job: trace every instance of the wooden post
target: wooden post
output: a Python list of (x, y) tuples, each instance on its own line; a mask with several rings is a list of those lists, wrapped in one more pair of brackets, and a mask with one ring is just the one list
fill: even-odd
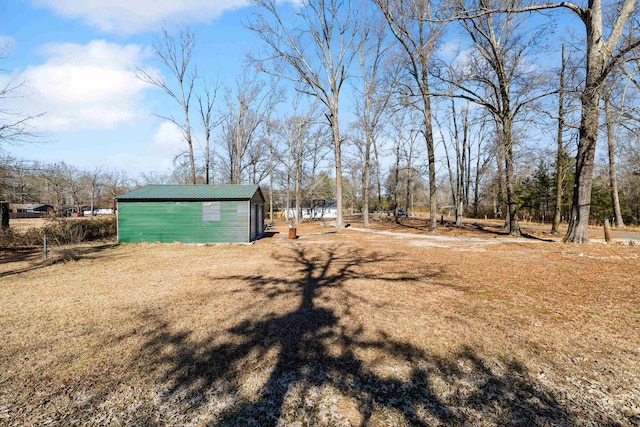
[(608, 219), (605, 219), (604, 222), (604, 229), (605, 241), (606, 243), (610, 243), (611, 242), (610, 229), (610, 223)]
[(9, 208), (9, 202), (8, 202), (2, 201), (4, 202), (0, 202), (1, 218), (1, 228), (4, 229), (8, 229), (9, 227), (9, 221), (10, 217)]

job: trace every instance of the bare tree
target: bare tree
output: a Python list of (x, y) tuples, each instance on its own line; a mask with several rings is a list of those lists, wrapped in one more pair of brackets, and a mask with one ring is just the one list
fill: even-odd
[(76, 213), (80, 213), (84, 204), (86, 202), (84, 189), (81, 180), (82, 173), (77, 167), (70, 165), (66, 165), (64, 172), (67, 179), (67, 190), (70, 197), (69, 201), (72, 205)]
[(371, 163), (372, 151), (381, 128), (382, 121), (393, 92), (393, 82), (396, 78), (389, 78), (389, 74), (385, 75), (384, 63), (391, 45), (387, 41), (385, 27), (374, 13), (370, 13), (369, 18), (362, 27), (362, 37), (363, 43), (358, 56), (360, 68), (361, 89), (356, 87), (357, 99), (355, 106), (355, 110), (357, 117), (356, 125), (362, 133), (361, 143), (357, 146), (361, 150), (362, 158), (362, 214), (364, 228), (369, 226), (369, 206), (371, 183)]
[[(488, 140), (486, 120), (480, 120), (478, 125), (477, 136), (477, 141), (475, 157), (475, 166), (473, 182), (474, 193), (473, 202), (473, 214), (474, 218), (478, 218), (479, 214), (480, 196), (480, 184), (489, 167), (490, 162), (495, 154), (493, 151), (488, 149), (488, 144), (484, 143), (487, 139)], [(469, 161), (471, 161), (471, 155), (469, 155)]]
[[(469, 164), (470, 158), (470, 131), (469, 110), (468, 105), (464, 108), (460, 114), (456, 110), (455, 101), (453, 97), (451, 100), (451, 110), (449, 116), (451, 119), (451, 126), (449, 127), (450, 141), (449, 144), (442, 133), (442, 136), (452, 197), (455, 209), (455, 223), (458, 227), (462, 225), (462, 217), (464, 212), (464, 208), (468, 203), (469, 180), (470, 170)], [(454, 166), (452, 169), (449, 151), (449, 145), (453, 148), (454, 154)], [(462, 123), (461, 129), (458, 123), (461, 117)]]
[(274, 225), (274, 211), (273, 207), (274, 201), (274, 179), (276, 163), (278, 163), (280, 156), (278, 145), (274, 140), (273, 136), (277, 129), (277, 124), (269, 117), (265, 123), (265, 134), (269, 152), (269, 217), (271, 225)]
[(605, 123), (605, 128), (608, 152), (609, 181), (615, 228), (625, 228), (620, 202), (617, 165), (617, 140), (621, 138), (623, 129), (637, 129), (637, 120), (630, 113), (633, 109), (634, 95), (633, 88), (637, 91), (640, 87), (632, 76), (625, 76), (627, 67), (621, 67), (612, 72), (606, 83), (606, 89), (603, 94), (603, 104)]
[[(290, 184), (293, 179), (295, 209), (294, 216), (295, 225), (299, 223), (302, 204), (304, 187), (303, 180), (305, 177), (305, 162), (314, 154), (312, 149), (315, 145), (312, 141), (322, 138), (318, 135), (316, 127), (319, 123), (317, 104), (310, 104), (306, 110), (300, 107), (301, 100), (297, 96), (294, 102), (292, 114), (284, 119), (280, 128), (280, 139), (286, 143), (288, 155), (288, 170), (287, 172), (289, 185), (286, 191), (291, 192)], [(315, 174), (315, 159), (313, 159), (312, 173)], [(288, 204), (287, 211), (292, 207)]]
[(63, 208), (73, 201), (69, 193), (69, 181), (70, 175), (68, 172), (69, 166), (63, 162), (47, 165), (44, 170), (42, 176), (44, 179), (44, 187), (43, 196), (45, 201), (53, 205), (55, 212), (61, 212)]
[(0, 156), (0, 199), (10, 201), (16, 203), (24, 203), (41, 201), (43, 198), (43, 186), (42, 184), (44, 172), (48, 169), (40, 163), (35, 161), (19, 160), (6, 153)]
[(392, 198), (392, 203), (394, 211), (394, 216), (398, 221), (400, 208), (413, 211), (413, 202), (415, 190), (415, 186), (419, 176), (416, 166), (419, 160), (419, 154), (418, 145), (420, 141), (421, 129), (415, 129), (416, 125), (420, 127), (422, 118), (420, 111), (413, 109), (400, 109), (393, 116), (389, 128), (389, 133), (387, 137), (394, 145), (392, 150), (394, 163), (386, 184), (387, 192)]
[[(323, 184), (322, 180), (320, 179), (322, 174), (321, 169), (326, 159), (331, 153), (331, 134), (328, 128), (319, 126), (321, 123), (319, 117), (315, 116), (315, 125), (311, 133), (307, 148), (308, 152), (307, 163), (305, 170), (308, 181), (308, 196), (313, 204), (314, 200), (321, 200), (325, 201), (335, 197), (324, 194), (321, 188)], [(316, 105), (315, 109), (317, 112), (318, 108)]]
[[(536, 42), (544, 32), (543, 27), (534, 28), (533, 32), (526, 33), (521, 30), (525, 17), (516, 13), (486, 14), (477, 15), (475, 11), (482, 8), (489, 8), (491, 3), (501, 5), (507, 0), (472, 0), (468, 2), (460, 1), (457, 5), (460, 24), (473, 41), (473, 51), (466, 62), (460, 66), (451, 68), (449, 76), (442, 77), (445, 81), (455, 87), (459, 92), (454, 95), (471, 101), (484, 107), (494, 118), (500, 146), (500, 157), (504, 162), (504, 181), (508, 205), (506, 223), (510, 234), (516, 236), (520, 235), (518, 220), (518, 205), (515, 192), (514, 157), (514, 128), (519, 118), (534, 103), (548, 94), (543, 89), (541, 76), (529, 67), (528, 56), (531, 55)], [(508, 0), (511, 5), (518, 4), (513, 0)]]
[(556, 183), (554, 217), (551, 230), (551, 233), (559, 233), (559, 225), (561, 220), (561, 216), (563, 193), (563, 189), (565, 170), (564, 164), (565, 152), (563, 137), (565, 117), (565, 103), (564, 99), (565, 91), (565, 74), (566, 66), (565, 47), (563, 43), (562, 49), (560, 74), (559, 76), (558, 119), (556, 162), (555, 167)]
[(617, 171), (616, 166), (615, 140), (614, 129), (616, 125), (616, 120), (614, 119), (610, 99), (611, 94), (608, 90), (603, 96), (604, 104), (604, 109), (606, 129), (609, 167), (609, 181), (612, 200), (612, 204), (614, 215), (614, 223), (616, 228), (621, 228), (625, 227), (620, 206), (617, 177), (616, 172)]
[(382, 174), (380, 158), (380, 152), (382, 147), (380, 147), (380, 141), (374, 138), (373, 143), (373, 150), (375, 161), (375, 167), (376, 189), (376, 196), (377, 200), (376, 207), (378, 210), (382, 210), (383, 206), (382, 195)]
[(305, 0), (289, 7), (287, 16), (282, 13), (282, 3), (272, 0), (256, 0), (257, 9), (255, 19), (249, 26), (267, 46), (268, 50), (264, 58), (255, 58), (265, 72), (296, 82), (298, 90), (320, 101), (327, 110), (325, 116), (332, 131), (335, 160), (337, 212), (336, 228), (343, 228), (342, 205), (342, 160), (341, 150), (344, 139), (340, 133), (339, 118), (340, 95), (344, 84), (347, 79), (350, 66), (359, 46), (356, 4), (350, 0)]
[[(45, 114), (26, 115), (11, 108), (11, 100), (20, 97), (20, 90), (25, 86), (25, 81), (15, 78), (11, 78), (4, 81), (0, 81), (0, 149), (4, 145), (18, 144), (28, 142), (32, 142), (37, 135), (32, 125), (33, 120)], [(4, 58), (8, 47), (7, 43), (0, 44), (0, 59)]]
[(103, 190), (103, 173), (101, 167), (96, 167), (89, 171), (80, 171), (80, 183), (83, 192), (89, 200), (90, 210), (92, 215), (96, 207), (96, 201), (101, 197)]
[(205, 138), (203, 150), (204, 150), (205, 170), (205, 184), (210, 184), (210, 175), (212, 164), (212, 157), (211, 136), (214, 129), (221, 124), (225, 116), (217, 117), (214, 116), (214, 108), (219, 88), (218, 82), (216, 82), (212, 85), (208, 85), (205, 81), (203, 90), (204, 94), (198, 94), (197, 96), (200, 118), (204, 131), (204, 138)]
[(586, 32), (585, 45), (586, 64), (584, 85), (580, 91), (581, 113), (572, 205), (567, 234), (563, 237), (563, 242), (584, 243), (588, 242), (588, 228), (594, 169), (594, 160), (598, 135), (600, 104), (605, 81), (608, 75), (640, 47), (640, 28), (632, 19), (637, 12), (637, 0), (624, 0), (617, 2), (603, 4), (602, 0), (588, 0), (584, 6), (569, 1), (542, 3), (523, 7), (507, 4), (497, 8), (482, 4), (474, 13), (480, 15), (499, 12), (518, 13), (556, 9), (568, 10), (579, 18)]
[(636, 225), (640, 224), (640, 136), (637, 129), (624, 131), (624, 139), (621, 139), (619, 145), (621, 152), (621, 160), (619, 170), (621, 177), (621, 190), (625, 196), (632, 222)]
[(393, 35), (399, 43), (403, 56), (401, 60), (410, 82), (401, 92), (411, 106), (418, 108), (422, 115), (422, 127), (421, 131), (425, 141), (428, 160), (429, 188), (430, 198), (430, 220), (429, 227), (430, 231), (436, 231), (437, 226), (436, 168), (432, 118), (430, 74), (432, 64), (431, 59), (437, 43), (440, 38), (445, 26), (445, 21), (437, 20), (438, 8), (438, 2), (419, 0), (374, 0), (382, 12)]
[(153, 70), (141, 68), (138, 72), (138, 78), (161, 89), (179, 105), (183, 114), (182, 118), (177, 118), (172, 115), (155, 114), (160, 118), (170, 121), (180, 129), (187, 145), (192, 184), (196, 184), (196, 171), (193, 142), (192, 130), (190, 119), (191, 100), (197, 76), (196, 68), (191, 66), (191, 60), (196, 41), (195, 34), (187, 28), (181, 28), (177, 37), (169, 32), (166, 27), (162, 27), (160, 36), (156, 39), (153, 48), (156, 59), (163, 67), (167, 69), (175, 80), (176, 85), (169, 83), (162, 75)]
[(585, 25), (587, 34), (586, 48), (587, 62), (585, 85), (581, 95), (582, 111), (580, 127), (580, 136), (576, 158), (576, 169), (572, 210), (568, 231), (564, 238), (564, 242), (588, 242), (587, 234), (598, 126), (599, 104), (605, 80), (618, 63), (623, 61), (628, 53), (638, 49), (640, 42), (638, 26), (633, 26), (629, 35), (623, 38), (624, 30), (631, 16), (636, 10), (636, 0), (626, 0), (609, 12), (616, 16), (607, 38), (603, 28), (603, 12), (600, 0), (590, 0), (586, 10), (573, 5), (570, 9), (578, 14)]
[(104, 192), (105, 202), (115, 203), (114, 198), (119, 195), (122, 194), (131, 189), (132, 185), (132, 180), (125, 170), (108, 170), (104, 172), (103, 177)]
[[(234, 184), (239, 184), (243, 182), (243, 173), (257, 162), (263, 159), (260, 152), (263, 147), (253, 145), (259, 144), (255, 137), (260, 126), (264, 125), (282, 98), (282, 94), (275, 83), (258, 79), (256, 74), (245, 72), (236, 79), (234, 90), (228, 88), (225, 96), (227, 108), (227, 113), (222, 124), (223, 139), (226, 143), (229, 181)], [(252, 177), (247, 174), (246, 181), (252, 181)]]
[(143, 185), (158, 185), (169, 184), (173, 183), (171, 179), (171, 175), (168, 173), (160, 173), (153, 171), (143, 172), (140, 176), (140, 180)]
[(631, 29), (632, 33), (623, 39), (624, 30), (631, 16), (636, 10), (636, 0), (625, 0), (609, 13), (615, 13), (615, 19), (606, 39), (606, 34), (603, 30), (603, 12), (601, 0), (589, 0), (588, 7), (584, 9), (572, 3), (560, 4), (577, 14), (585, 25), (587, 35), (586, 44), (587, 65), (584, 88), (581, 95), (582, 111), (577, 155), (573, 202), (569, 226), (563, 241), (577, 243), (588, 242), (587, 230), (589, 217), (595, 153), (598, 130), (599, 105), (604, 81), (609, 74), (626, 55), (640, 46), (637, 27)]

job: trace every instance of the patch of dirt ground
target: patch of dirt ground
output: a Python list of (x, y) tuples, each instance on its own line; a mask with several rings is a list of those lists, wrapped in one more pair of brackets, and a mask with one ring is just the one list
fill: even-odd
[(400, 230), (391, 222), (372, 225), (376, 231), (402, 231), (410, 236), (360, 231), (358, 223), (340, 232), (318, 223), (300, 224), (296, 241), (288, 239), (287, 226), (280, 223), (254, 245), (198, 245), (164, 244), (84, 245), (65, 261), (41, 262), (38, 252), (4, 251), (0, 260), (0, 327), (4, 334), (0, 351), (0, 425), (234, 425), (287, 426), (518, 425), (632, 426), (640, 424), (640, 247), (617, 244), (568, 245), (536, 239), (513, 239), (479, 230), (441, 229), (435, 237), (420, 229)]

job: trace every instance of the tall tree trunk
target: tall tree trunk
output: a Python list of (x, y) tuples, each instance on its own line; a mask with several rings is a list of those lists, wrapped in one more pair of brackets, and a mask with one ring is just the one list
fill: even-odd
[(504, 169), (504, 146), (500, 135), (497, 148), (497, 157), (496, 155), (497, 164), (498, 182), (497, 201), (498, 215), (499, 219), (503, 219), (508, 218), (507, 210), (505, 204), (506, 197), (505, 196), (505, 189), (506, 187)]
[(235, 163), (234, 174), (232, 177), (232, 184), (241, 184), (241, 172), (242, 150), (242, 142), (243, 137), (242, 130), (242, 122), (244, 113), (243, 104), (241, 103), (237, 121), (236, 120), (235, 139), (235, 145), (234, 152), (235, 156), (234, 163)]
[(610, 100), (609, 94), (604, 97), (605, 116), (607, 132), (608, 151), (609, 163), (609, 178), (614, 216), (614, 224), (616, 228), (624, 228), (625, 226), (622, 216), (619, 199), (618, 187), (616, 174), (615, 143), (614, 129), (615, 125), (613, 115), (611, 111)]
[(394, 194), (394, 216), (397, 221), (398, 218), (398, 203), (399, 181), (399, 175), (400, 155), (399, 150), (400, 152), (399, 140), (396, 146), (396, 158), (395, 171)]
[[(208, 153), (205, 157), (205, 170), (206, 168), (205, 177), (205, 182), (208, 186), (210, 183), (210, 159)], [(206, 150), (208, 151), (209, 149), (208, 142)]]
[(274, 223), (273, 212), (273, 143), (269, 135), (269, 203), (270, 207), (269, 212), (271, 225), (275, 224)]
[(187, 140), (189, 153), (189, 157), (191, 177), (192, 184), (196, 185), (196, 179), (195, 162), (193, 146), (189, 120), (187, 116), (185, 121), (185, 125), (187, 129)]
[(554, 216), (551, 233), (559, 233), (559, 226), (561, 219), (562, 200), (563, 196), (564, 172), (564, 146), (563, 141), (564, 119), (564, 103), (565, 73), (566, 62), (565, 53), (565, 47), (563, 43), (562, 48), (562, 55), (559, 88), (558, 123), (557, 140), (556, 173), (556, 187)]
[(204, 158), (205, 162), (205, 184), (208, 185), (210, 184), (210, 180), (211, 158), (210, 145), (211, 131), (208, 121), (203, 120), (205, 129), (205, 154)]
[[(191, 177), (191, 182), (194, 186), (196, 183), (196, 178), (195, 161), (193, 145), (192, 132), (190, 124), (189, 109), (189, 100), (185, 93), (184, 86), (181, 82), (180, 86), (182, 99), (181, 105), (182, 104), (185, 117), (185, 124), (183, 129), (188, 147), (189, 160)], [(191, 88), (188, 92), (190, 99)]]
[(382, 210), (382, 198), (381, 185), (382, 187), (381, 180), (381, 170), (380, 166), (379, 153), (375, 139), (373, 143), (374, 152), (376, 164), (376, 177), (377, 199), (377, 210)]
[(476, 162), (476, 170), (474, 178), (474, 218), (478, 218), (479, 214), (479, 195), (480, 173), (480, 164), (481, 144), (479, 140), (478, 144), (478, 148)]
[[(364, 161), (364, 167), (362, 180), (363, 188), (363, 197), (362, 208), (363, 224), (364, 228), (369, 226), (369, 205), (370, 183), (370, 175), (371, 171), (370, 162), (370, 156), (373, 134), (370, 124), (371, 110), (371, 97), (370, 92), (366, 86), (365, 90), (364, 101), (364, 118), (365, 138)], [(365, 73), (363, 70), (363, 76)]]
[(94, 208), (95, 194), (96, 185), (95, 181), (92, 182), (91, 197), (90, 203), (91, 215), (93, 216), (94, 211), (95, 207)]
[(291, 190), (291, 172), (292, 166), (291, 164), (292, 152), (291, 142), (288, 147), (287, 172), (287, 176), (286, 199), (286, 219), (291, 225), (291, 194), (290, 196)]
[(301, 206), (300, 201), (301, 203), (301, 166), (300, 162), (301, 162), (299, 154), (299, 149), (296, 156), (295, 183), (295, 223), (297, 226), (300, 222)]
[(521, 232), (519, 226), (517, 213), (518, 209), (515, 193), (515, 186), (513, 158), (513, 144), (511, 132), (511, 127), (512, 125), (510, 119), (503, 120), (503, 138), (505, 145), (504, 149), (505, 169), (505, 178), (507, 195), (509, 234), (513, 236), (520, 236)]
[(405, 214), (409, 215), (408, 214), (409, 210), (411, 206), (411, 195), (413, 180), (413, 176), (411, 164), (411, 163), (410, 159), (407, 165), (407, 175), (406, 179), (407, 179), (405, 195)]
[[(429, 231), (433, 232), (437, 231), (437, 206), (436, 183), (435, 158), (434, 147), (433, 128), (432, 124), (430, 98), (428, 90), (424, 92), (423, 100), (424, 104), (423, 112), (424, 114), (424, 136), (426, 144), (428, 160), (429, 188), (430, 214)], [(423, 80), (424, 84), (427, 85), (426, 75)]]
[(370, 162), (371, 140), (372, 138), (369, 131), (367, 131), (365, 146), (365, 153), (363, 177), (363, 208), (362, 206), (363, 223), (364, 227), (369, 227), (369, 208), (370, 186)]
[(332, 131), (334, 147), (336, 179), (336, 203), (337, 207), (336, 228), (340, 229), (343, 228), (343, 217), (342, 210), (343, 206), (342, 193), (342, 179), (341, 156), (341, 147), (342, 141), (340, 136), (337, 116), (338, 112), (337, 105), (333, 110), (330, 117), (330, 122)]
[[(443, 143), (448, 173), (452, 199), (455, 210), (455, 220), (456, 226), (460, 226), (462, 222), (462, 215), (460, 211), (462, 204), (462, 185), (464, 178), (461, 169), (462, 162), (461, 155), (459, 131), (457, 117), (454, 100), (452, 98), (451, 102), (452, 138), (452, 143), (455, 154), (455, 175), (452, 167), (448, 149), (446, 143)], [(445, 140), (444, 135), (442, 135), (443, 142)]]
[(463, 136), (461, 145), (458, 149), (458, 144), (456, 143), (457, 158), (458, 158), (457, 162), (459, 171), (458, 186), (458, 203), (456, 207), (456, 226), (462, 226), (462, 219), (464, 211), (464, 207), (467, 202), (467, 162), (466, 157), (467, 151), (469, 127), (468, 118), (468, 109), (466, 109), (463, 124)]
[(598, 129), (600, 90), (596, 81), (587, 81), (587, 86), (581, 98), (582, 109), (578, 148), (576, 156), (576, 166), (572, 204), (567, 233), (563, 239), (564, 242), (581, 243), (589, 243), (588, 231), (595, 152)]
[(576, 162), (573, 198), (567, 233), (563, 239), (564, 242), (581, 243), (588, 243), (588, 224), (590, 211), (591, 195), (597, 134), (599, 106), (600, 90), (592, 83), (582, 97), (582, 113)]
[[(457, 209), (458, 203), (458, 194), (456, 190), (456, 185), (454, 182), (454, 175), (449, 155), (449, 151), (446, 143), (442, 143), (445, 151), (445, 157), (446, 161), (450, 187), (452, 200), (454, 205)], [(455, 116), (453, 116), (453, 120), (454, 134), (455, 136), (457, 133), (457, 127), (456, 123)], [(444, 136), (442, 136), (443, 142), (444, 140)], [(457, 216), (457, 210), (455, 215)]]
[[(466, 176), (464, 193), (465, 193), (464, 203), (467, 208), (467, 210), (470, 205), (470, 199), (471, 177), (471, 165), (472, 161), (471, 154), (471, 141), (470, 138), (467, 142), (467, 154), (466, 167), (465, 178)], [(467, 128), (467, 132), (470, 132), (470, 129)], [(466, 126), (469, 127), (468, 123)]]
[[(589, 0), (590, 12), (582, 17), (586, 28), (586, 69), (585, 88), (581, 95), (581, 103), (582, 107), (578, 146), (576, 157), (576, 164), (573, 199), (567, 232), (563, 239), (564, 242), (581, 243), (588, 243), (588, 229), (594, 166), (594, 161), (598, 131), (600, 99), (602, 91), (602, 85), (607, 72), (606, 67), (607, 58), (611, 58), (613, 47), (618, 44), (615, 35), (619, 38), (621, 33), (611, 34), (607, 43), (603, 39), (603, 22), (601, 0)], [(629, 6), (634, 7), (634, 1), (630, 2), (625, 1), (624, 8)]]

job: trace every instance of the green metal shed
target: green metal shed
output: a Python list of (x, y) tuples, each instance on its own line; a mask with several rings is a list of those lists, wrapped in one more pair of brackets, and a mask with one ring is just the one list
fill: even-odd
[(253, 242), (262, 235), (264, 230), (264, 209), (265, 199), (259, 185), (149, 185), (116, 197), (117, 205), (118, 242), (167, 242), (200, 243)]

